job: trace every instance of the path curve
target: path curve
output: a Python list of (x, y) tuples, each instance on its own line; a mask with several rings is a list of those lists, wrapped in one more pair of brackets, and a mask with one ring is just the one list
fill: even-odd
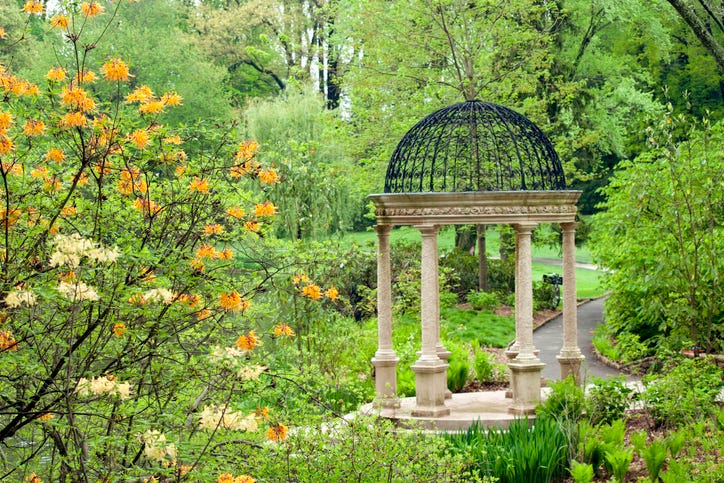
[[(603, 321), (603, 308), (604, 298), (599, 298), (579, 305), (577, 309), (578, 333), (578, 345), (585, 358), (581, 372), (585, 380), (592, 376), (606, 379), (620, 375), (619, 371), (604, 364), (597, 359), (593, 351), (592, 337), (594, 329)], [(542, 377), (549, 380), (560, 380), (560, 367), (556, 357), (562, 348), (562, 314), (535, 330), (533, 338), (535, 347), (540, 350), (539, 358), (546, 364), (542, 372)]]

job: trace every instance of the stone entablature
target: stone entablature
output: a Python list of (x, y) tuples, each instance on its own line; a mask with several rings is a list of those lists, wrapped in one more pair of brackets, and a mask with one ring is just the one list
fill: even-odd
[(520, 223), (532, 222), (539, 223), (553, 222), (558, 223), (574, 222), (577, 209), (576, 203), (581, 195), (580, 191), (508, 191), (504, 192), (425, 193), (404, 193), (374, 194), (369, 196), (376, 207), (377, 224), (404, 225), (432, 224), (436, 225)]

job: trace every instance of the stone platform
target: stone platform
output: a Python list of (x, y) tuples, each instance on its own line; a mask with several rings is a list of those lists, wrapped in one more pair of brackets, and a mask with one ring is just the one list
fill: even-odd
[[(445, 431), (464, 430), (477, 421), (485, 427), (507, 428), (512, 420), (521, 417), (510, 413), (509, 408), (512, 400), (505, 397), (506, 390), (490, 391), (453, 394), (451, 399), (445, 399), (445, 406), (451, 410), (449, 415), (435, 418), (415, 417), (410, 414), (415, 404), (415, 397), (400, 398), (400, 408), (394, 409), (377, 407), (371, 403), (363, 406), (359, 409), (360, 414), (375, 415), (393, 420), (397, 424), (404, 427), (412, 427), (420, 429)], [(544, 387), (541, 394), (543, 398), (546, 392)]]

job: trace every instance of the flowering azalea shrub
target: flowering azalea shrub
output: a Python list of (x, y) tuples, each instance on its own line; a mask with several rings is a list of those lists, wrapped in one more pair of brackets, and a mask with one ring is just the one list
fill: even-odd
[(234, 140), (230, 130), (204, 126), (175, 130), (164, 125), (164, 114), (185, 101), (175, 92), (157, 93), (134, 76), (132, 68), (120, 57), (97, 59), (91, 54), (101, 38), (84, 38), (84, 26), (92, 22), (110, 23), (122, 3), (61, 3), (51, 15), (44, 11), (43, 3), (29, 0), (22, 9), (29, 16), (48, 16), (47, 29), (63, 36), (65, 50), (58, 55), (59, 64), (49, 68), (44, 85), (36, 85), (14, 74), (10, 65), (0, 65), (0, 438), (7, 458), (0, 467), (1, 481), (225, 481), (253, 481), (252, 476), (232, 476), (221, 461), (203, 456), (238, 438), (240, 432), (258, 434), (258, 440), (284, 441), (287, 427), (272, 416), (259, 395), (267, 369), (256, 350), (264, 338), (292, 337), (295, 331), (286, 323), (260, 330), (249, 316), (255, 295), (267, 284), (270, 259), (256, 256), (278, 211), (272, 203), (257, 198), (282, 181), (274, 168), (259, 161), (257, 142)]

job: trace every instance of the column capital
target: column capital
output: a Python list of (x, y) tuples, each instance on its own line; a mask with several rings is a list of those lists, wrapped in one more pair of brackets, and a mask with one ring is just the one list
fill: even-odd
[(438, 231), (439, 231), (440, 225), (430, 224), (425, 224), (421, 225), (414, 225), (419, 230), (423, 237), (426, 236), (433, 236), (437, 235)]
[(516, 233), (520, 234), (531, 233), (533, 229), (535, 229), (538, 225), (538, 223), (532, 222), (527, 222), (525, 223), (517, 223), (513, 224), (514, 230), (515, 228)]
[(575, 232), (576, 229), (579, 224), (578, 222), (561, 222), (560, 225), (562, 232)]

